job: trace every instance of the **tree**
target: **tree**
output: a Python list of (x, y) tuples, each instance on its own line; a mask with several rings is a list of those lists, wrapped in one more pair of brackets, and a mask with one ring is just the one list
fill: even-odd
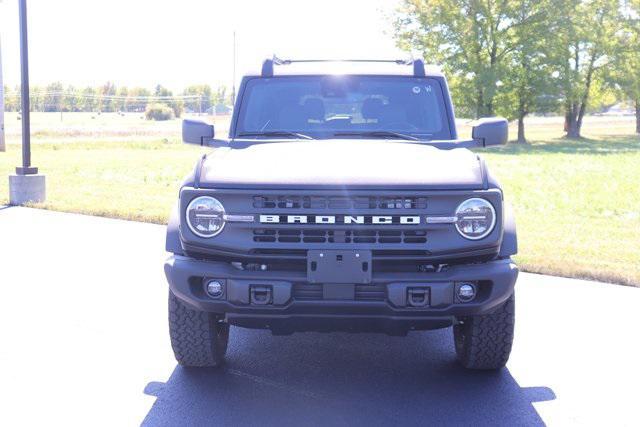
[(117, 97), (118, 97), (115, 101), (115, 110), (118, 111), (122, 111), (122, 112), (126, 111), (128, 94), (129, 94), (128, 88), (125, 86), (118, 88), (117, 93)]
[(93, 87), (89, 86), (82, 90), (82, 100), (80, 106), (80, 110), (86, 112), (93, 112), (97, 110), (98, 106), (97, 91)]
[(150, 90), (146, 88), (140, 87), (132, 87), (128, 92), (128, 96), (126, 100), (125, 107), (126, 111), (140, 112), (145, 111), (148, 103), (148, 98), (151, 94)]
[(30, 111), (38, 111), (40, 112), (45, 111), (45, 94), (44, 96), (45, 89), (40, 86), (36, 85), (30, 85)]
[(154, 96), (157, 97), (169, 97), (173, 96), (173, 95), (172, 91), (167, 88), (166, 88), (160, 84), (157, 84), (154, 90)]
[(154, 96), (161, 99), (157, 99), (157, 102), (166, 104), (170, 106), (173, 110), (175, 117), (179, 118), (184, 108), (184, 104), (182, 100), (173, 97), (172, 91), (158, 84), (155, 89)]
[(624, 98), (632, 101), (635, 107), (636, 129), (636, 133), (640, 133), (640, 49), (637, 48), (640, 46), (640, 0), (635, 0), (627, 5), (628, 9), (624, 10), (625, 23), (624, 28), (619, 34), (620, 40), (620, 46), (614, 59), (613, 66), (607, 72), (607, 81), (611, 82)]
[(588, 106), (592, 89), (595, 81), (614, 56), (619, 45), (618, 33), (621, 29), (622, 18), (619, 0), (555, 0), (554, 5), (554, 16), (550, 34), (554, 34), (553, 53), (564, 101), (566, 136), (570, 138), (580, 138), (583, 119)]
[(65, 94), (62, 103), (62, 111), (69, 112), (75, 112), (80, 111), (81, 101), (80, 95), (78, 89), (69, 84), (65, 90)]
[(4, 111), (16, 112), (20, 111), (21, 100), (20, 91), (20, 85), (17, 85), (12, 89), (6, 86), (4, 88), (5, 92), (4, 97), (5, 104), (4, 105)]
[(185, 107), (191, 111), (200, 113), (208, 110), (211, 106), (212, 95), (212, 91), (210, 86), (206, 84), (202, 84), (200, 85), (193, 85), (189, 86), (183, 91), (183, 95), (188, 96), (196, 96), (199, 98), (190, 98), (185, 100)]
[[(527, 21), (518, 22), (515, 18), (519, 11), (519, 2), (511, 0), (494, 1), (464, 0), (404, 0), (396, 14), (394, 25), (394, 31), (398, 46), (406, 50), (418, 50), (424, 57), (444, 64), (445, 69), (458, 86), (452, 91), (458, 105), (463, 104), (468, 110), (474, 110), (476, 117), (491, 116), (494, 112), (498, 83), (505, 72), (505, 64), (508, 54), (515, 49), (514, 31), (517, 25), (525, 25)], [(461, 93), (471, 93), (468, 97), (460, 97)]]
[(54, 82), (48, 84), (45, 89), (45, 93), (43, 95), (43, 111), (48, 112), (58, 112), (62, 110), (63, 101), (64, 95), (64, 85), (60, 82)]
[(215, 106), (220, 105), (225, 105), (232, 102), (231, 98), (227, 98), (227, 87), (225, 86), (219, 86), (218, 88), (217, 86), (215, 93), (212, 98), (212, 102)]
[(112, 82), (107, 82), (98, 89), (98, 111), (103, 112), (111, 112), (116, 111), (116, 100), (113, 98), (116, 94), (117, 90), (116, 85)]
[(496, 99), (499, 113), (510, 119), (517, 119), (518, 129), (517, 142), (526, 143), (524, 118), (532, 112), (548, 111), (557, 107), (557, 98), (553, 94), (557, 92), (552, 75), (554, 71), (549, 63), (549, 44), (544, 36), (549, 30), (549, 22), (548, 17), (551, 1), (545, 0), (518, 0), (516, 11), (513, 17), (513, 29), (511, 44), (513, 48), (506, 57), (507, 69), (498, 85), (499, 89)]

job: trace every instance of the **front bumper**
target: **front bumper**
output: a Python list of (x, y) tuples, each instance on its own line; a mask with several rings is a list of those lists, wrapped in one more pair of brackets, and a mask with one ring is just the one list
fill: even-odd
[[(232, 324), (254, 328), (269, 328), (275, 333), (285, 334), (297, 331), (320, 330), (380, 331), (401, 335), (412, 329), (431, 329), (449, 326), (454, 323), (456, 318), (487, 313), (504, 302), (512, 295), (518, 272), (517, 266), (509, 258), (484, 263), (449, 266), (445, 271), (422, 273), (373, 273), (371, 283), (364, 285), (321, 285), (308, 283), (306, 272), (282, 271), (253, 271), (239, 270), (224, 262), (204, 261), (174, 254), (165, 262), (165, 271), (171, 291), (184, 302), (196, 309), (218, 314)], [(455, 298), (455, 290), (458, 282), (475, 282), (479, 291), (473, 302), (462, 303)], [(224, 291), (221, 297), (213, 299), (205, 291), (205, 283), (215, 278), (224, 284)], [(423, 306), (410, 306), (407, 295), (415, 289), (425, 292), (426, 300)], [(254, 300), (252, 294), (255, 289), (269, 289), (268, 302)]]

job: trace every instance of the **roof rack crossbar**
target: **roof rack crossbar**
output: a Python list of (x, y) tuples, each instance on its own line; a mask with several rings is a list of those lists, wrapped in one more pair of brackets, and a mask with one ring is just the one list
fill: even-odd
[(310, 63), (333, 62), (373, 63), (394, 63), (400, 65), (413, 65), (413, 74), (417, 77), (422, 77), (426, 76), (424, 63), (422, 59), (398, 59), (394, 60), (372, 59), (299, 59), (295, 60), (287, 59), (281, 59), (274, 55), (272, 59), (267, 59), (263, 62), (262, 69), (262, 77), (273, 77), (274, 73), (274, 65), (288, 65), (294, 63)]

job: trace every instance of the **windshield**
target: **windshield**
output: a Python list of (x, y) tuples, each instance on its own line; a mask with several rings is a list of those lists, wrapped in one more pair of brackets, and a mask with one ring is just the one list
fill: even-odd
[(442, 86), (434, 78), (383, 76), (285, 76), (271, 78), (255, 78), (247, 81), (241, 104), (236, 127), (236, 137), (275, 137), (303, 135), (315, 138), (352, 137), (382, 137), (396, 139), (452, 139), (444, 106)]

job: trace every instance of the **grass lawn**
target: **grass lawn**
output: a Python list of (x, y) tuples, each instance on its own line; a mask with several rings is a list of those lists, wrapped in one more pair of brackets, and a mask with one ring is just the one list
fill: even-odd
[[(502, 181), (507, 200), (513, 205), (517, 216), (520, 251), (516, 259), (525, 271), (595, 279), (640, 286), (640, 138), (632, 135), (632, 122), (593, 117), (585, 123), (586, 140), (570, 141), (559, 138), (561, 125), (552, 120), (532, 121), (529, 146), (510, 145), (484, 151), (492, 172)], [(57, 118), (34, 118), (33, 163), (47, 175), (47, 202), (37, 207), (159, 223), (165, 222), (170, 209), (176, 199), (180, 180), (191, 170), (202, 149), (182, 145), (179, 140), (177, 120), (156, 126), (137, 117), (117, 118), (115, 127), (105, 118), (94, 119), (87, 125), (71, 116), (69, 126), (58, 127), (46, 122)], [(15, 130), (8, 129), (17, 125), (7, 120), (9, 143), (6, 153), (0, 153), (0, 176), (6, 176), (20, 163), (20, 149)], [(8, 203), (8, 180), (4, 177), (0, 182), (0, 204)], [(122, 132), (125, 120), (131, 121), (131, 133)], [(226, 124), (223, 118), (219, 123), (223, 128)], [(104, 125), (94, 120), (107, 120)], [(469, 131), (463, 127), (461, 135)]]

